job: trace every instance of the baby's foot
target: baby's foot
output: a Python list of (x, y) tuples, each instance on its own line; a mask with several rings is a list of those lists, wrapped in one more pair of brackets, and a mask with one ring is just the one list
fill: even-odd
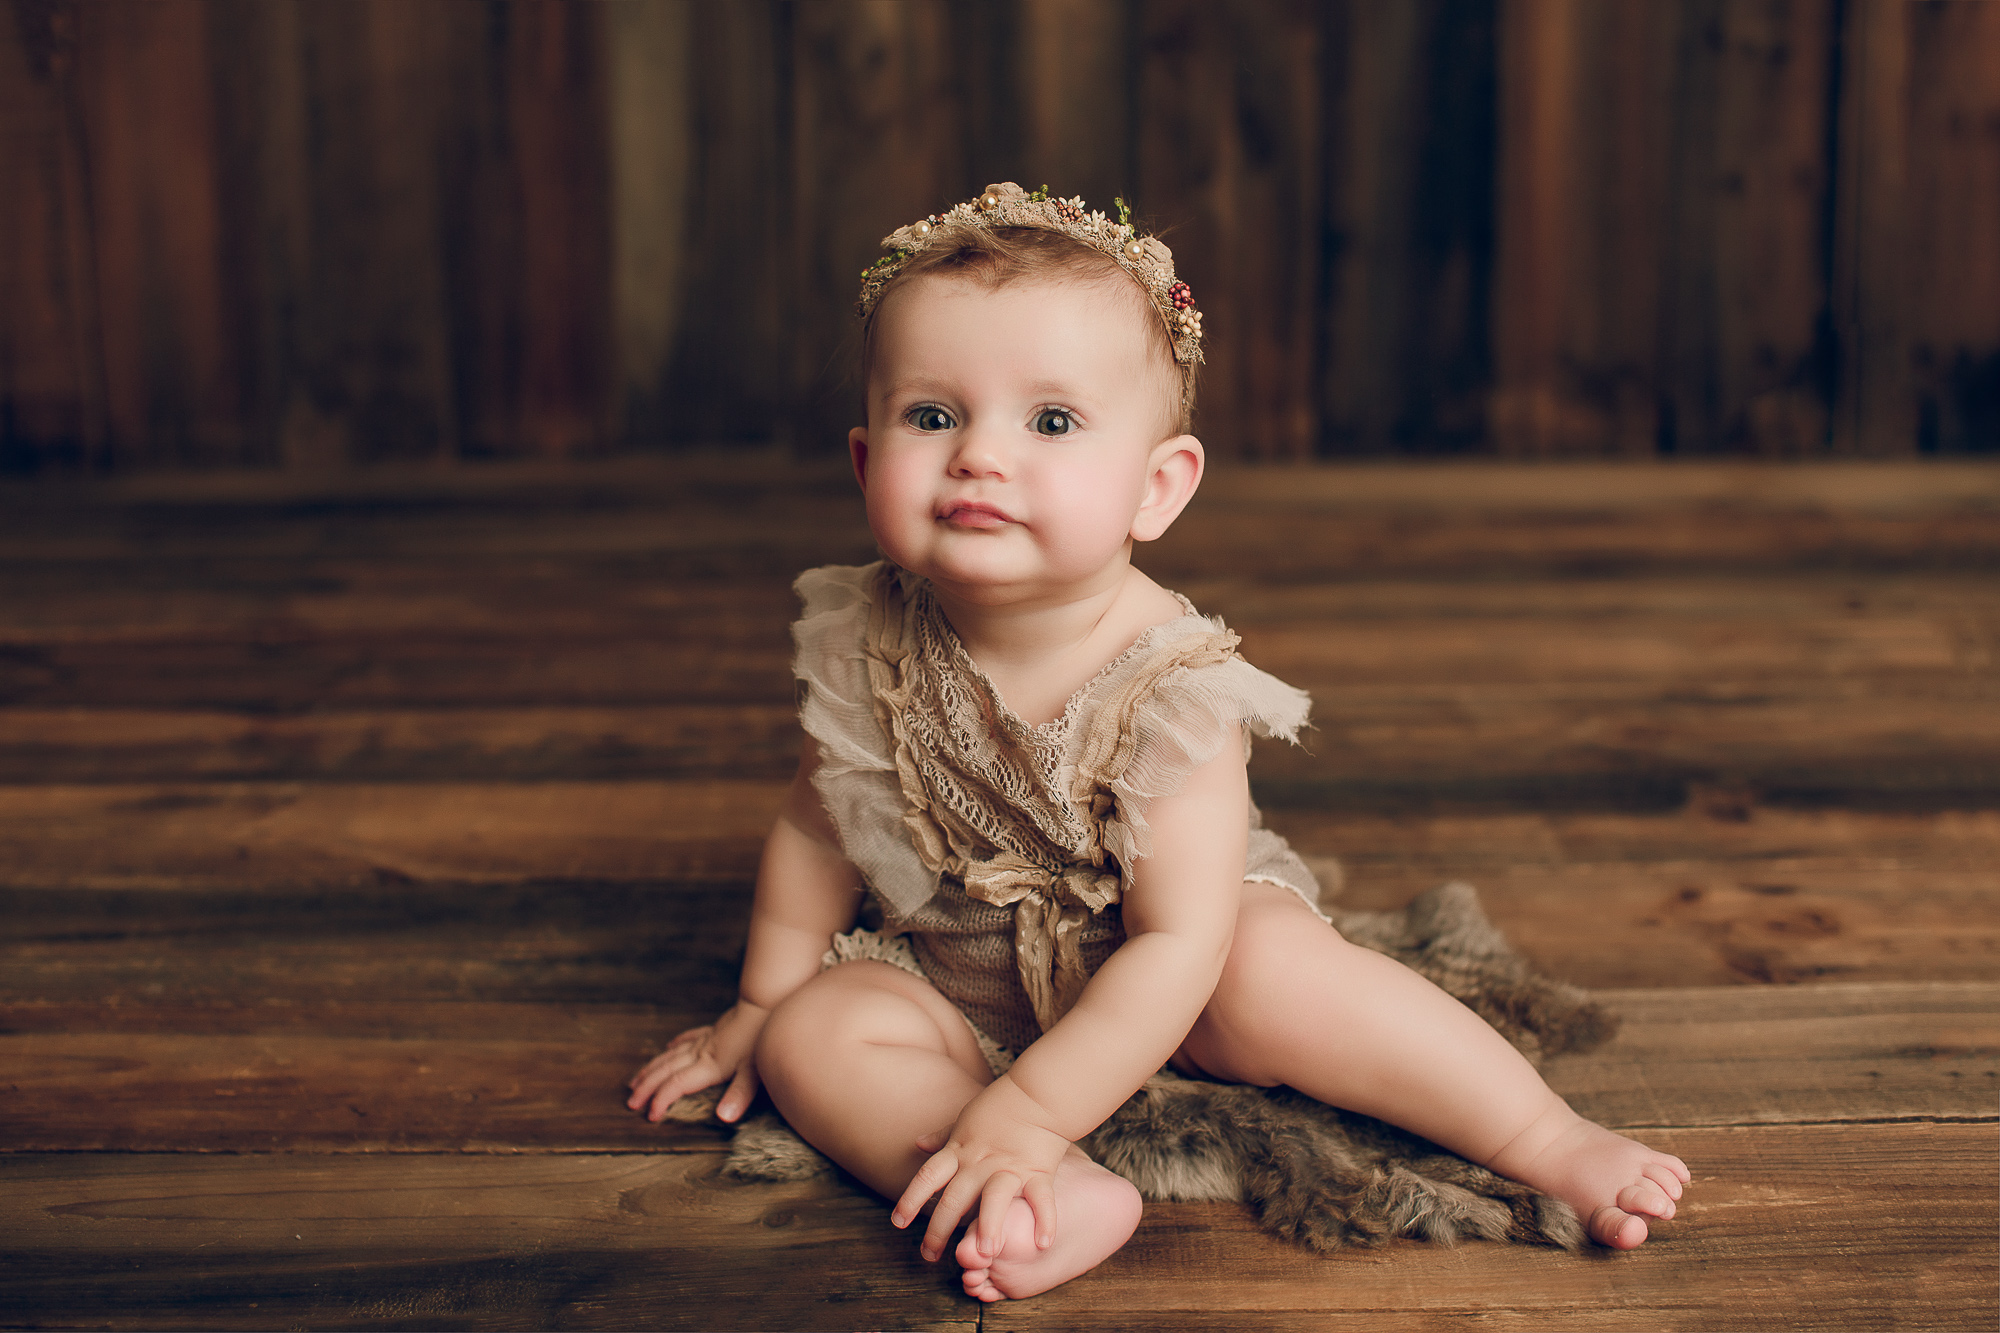
[(1037, 1295), (1092, 1269), (1125, 1244), (1136, 1227), (1143, 1207), (1138, 1192), (1131, 1184), (1072, 1149), (1055, 1174), (1057, 1219), (1054, 1243), (1046, 1251), (1035, 1246), (1033, 1214), (1025, 1201), (1016, 1197), (1005, 1220), (1000, 1252), (988, 1257), (977, 1248), (977, 1227), (969, 1228), (954, 1254), (963, 1269), (963, 1287), (968, 1294), (986, 1302)]
[(1569, 1203), (1581, 1217), (1592, 1240), (1616, 1249), (1635, 1249), (1648, 1238), (1647, 1218), (1670, 1220), (1691, 1174), (1680, 1158), (1655, 1151), (1582, 1118), (1564, 1106), (1541, 1117), (1488, 1164), (1494, 1170)]

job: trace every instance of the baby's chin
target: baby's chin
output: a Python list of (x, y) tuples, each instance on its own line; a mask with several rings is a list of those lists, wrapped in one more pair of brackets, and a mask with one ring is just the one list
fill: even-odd
[(972, 605), (999, 606), (1041, 603), (1064, 603), (1089, 597), (1135, 572), (1121, 551), (1117, 558), (1093, 565), (1082, 571), (1054, 567), (1031, 560), (976, 559), (964, 557), (924, 562), (926, 567), (904, 566), (924, 577), (947, 596)]

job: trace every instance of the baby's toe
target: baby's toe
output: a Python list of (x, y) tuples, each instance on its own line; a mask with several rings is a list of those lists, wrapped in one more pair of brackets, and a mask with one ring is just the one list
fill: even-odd
[(1649, 1166), (1642, 1171), (1642, 1175), (1659, 1187), (1668, 1198), (1677, 1200), (1682, 1197), (1685, 1183), (1684, 1178), (1675, 1174), (1671, 1169), (1663, 1165)]
[(1642, 1180), (1621, 1190), (1616, 1199), (1617, 1207), (1628, 1213), (1664, 1219), (1671, 1219), (1676, 1213), (1675, 1203), (1659, 1186), (1649, 1180)]
[(1592, 1214), (1587, 1228), (1593, 1240), (1606, 1247), (1623, 1250), (1635, 1249), (1644, 1243), (1649, 1233), (1643, 1218), (1606, 1204)]

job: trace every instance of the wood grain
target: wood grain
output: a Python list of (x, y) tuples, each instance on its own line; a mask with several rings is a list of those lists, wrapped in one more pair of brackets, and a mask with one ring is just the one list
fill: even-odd
[(397, 708), (269, 717), (203, 710), (11, 709), (0, 715), (0, 782), (73, 782), (196, 779), (448, 780), (453, 779), (595, 779), (658, 776), (784, 779), (796, 765), (799, 736), (794, 705), (787, 702), (728, 705), (641, 705), (616, 708)]
[[(229, 1327), (297, 1321), (324, 1327), (403, 1320), (477, 1326), (559, 1322), (609, 1326), (775, 1327), (973, 1322), (948, 1270), (924, 1266), (884, 1221), (882, 1204), (839, 1185), (737, 1186), (716, 1180), (708, 1154), (604, 1157), (9, 1157), (0, 1161), (0, 1229), (30, 1237), (0, 1281), (10, 1311), (41, 1321), (87, 1306), (101, 1325)], [(1729, 1326), (1985, 1328), (1993, 1317), (1992, 1126), (1848, 1126), (1660, 1130), (1649, 1138), (1693, 1163), (1696, 1179), (1678, 1219), (1638, 1256), (1579, 1255), (1479, 1244), (1447, 1250), (1411, 1243), (1319, 1260), (1261, 1232), (1239, 1207), (1155, 1204), (1132, 1244), (1095, 1272), (1039, 1299), (984, 1310), (981, 1327), (1379, 1327), (1389, 1311), (1420, 1327), (1725, 1328)]]
[[(528, 1040), (499, 1022), (479, 1037), (378, 1039), (331, 1036), (314, 1031), (245, 1035), (68, 1032), (0, 1036), (0, 1056), (7, 1068), (6, 1150), (128, 1152), (623, 1152), (716, 1151), (728, 1141), (723, 1126), (669, 1120), (656, 1125), (624, 1106), (626, 1079), (675, 1033), (714, 1017), (708, 1014), (572, 1013), (571, 1031)], [(79, 1089), (88, 1089), (87, 1110), (73, 1114)]]
[(125, 460), (199, 466), (247, 462), (245, 399), (249, 380), (238, 333), (224, 304), (225, 226), (212, 47), (205, 30), (209, 15), (203, 6), (171, 0), (116, 15), (95, 6), (77, 6), (77, 95), (93, 186), (116, 180), (124, 207), (110, 207), (95, 189), (90, 219), (71, 220), (91, 237), (102, 342), (104, 413), (115, 450)]
[[(1977, 677), (1946, 681), (1803, 682), (1603, 682), (1405, 685), (1341, 682), (1316, 692), (1316, 721), (1304, 747), (1260, 746), (1252, 775), (1260, 790), (1318, 791), (1328, 806), (1351, 810), (1425, 801), (1521, 805), (1562, 790), (1579, 803), (1673, 808), (1692, 784), (1736, 783), (1785, 801), (1972, 801), (2000, 786), (1996, 687)], [(205, 780), (598, 780), (665, 776), (782, 779), (793, 770), (798, 735), (793, 705), (774, 702), (316, 710), (291, 716), (190, 708), (12, 708), (0, 713), (0, 781), (67, 783)]]
[(621, 1082), (668, 1034), (713, 1015), (733, 996), (758, 842), (781, 794), (793, 742), (785, 628), (797, 568), (870, 552), (843, 471), (694, 460), (344, 478), (173, 476), (0, 495), (0, 815), (0, 1148), (0, 1166), (1, 1302), (13, 1322), (112, 1326), (1317, 1327), (1984, 1327), (1992, 1324), (1994, 1083), (2000, 1077), (1994, 680), (2000, 472), (1960, 466), (1223, 469), (1155, 568), (1241, 630), (1256, 661), (1315, 689), (1320, 728), (1307, 752), (1264, 747), (1252, 772), (1270, 821), (1343, 883), (1339, 906), (1389, 908), (1444, 879), (1473, 881), (1495, 921), (1543, 970), (1594, 986), (1626, 1022), (1616, 1042), (1550, 1066), (1551, 1083), (1588, 1113), (1687, 1156), (1700, 1178), (1680, 1219), (1631, 1257), (1405, 1245), (1318, 1261), (1268, 1239), (1235, 1208), (1155, 1208), (1135, 1244), (1100, 1271), (1035, 1302), (977, 1311), (885, 1225), (882, 1204), (839, 1182), (767, 1190), (717, 1180), (724, 1131), (710, 1124), (650, 1126), (622, 1108)]
[(1207, 435), (1212, 456), (1761, 454), (1989, 452), (2000, 437), (2000, 229), (1990, 132), (2000, 31), (1983, 4), (1735, 0), (1631, 8), (1550, 0), (1402, 5), (1011, 0), (994, 6), (830, 0), (801, 9), (765, 0), (688, 13), (674, 0), (632, 0), (610, 12), (524, 0), (496, 6), (23, 1), (6, 52), (0, 135), (20, 164), (0, 230), (25, 259), (0, 310), (0, 432), (8, 468), (279, 466), (301, 477), (361, 463), (782, 443), (815, 457), (835, 453), (858, 408), (845, 376), (855, 278), (883, 233), (1005, 176), (1109, 201), (1122, 192), (1169, 238), (1211, 317)]
[[(1700, 796), (1708, 805), (1668, 814), (1374, 813), (1268, 803), (1267, 820), (1309, 855), (1340, 857), (1346, 869), (1343, 907), (1387, 908), (1449, 878), (1474, 882), (1493, 917), (1542, 968), (1591, 987), (1815, 980), (1976, 979), (1989, 975), (2000, 941), (1991, 888), (2000, 832), (1991, 810), (1918, 814), (1775, 810), (1726, 788)], [(481, 884), (522, 906), (564, 884), (628, 886), (627, 891), (676, 880), (747, 881), (785, 785), (715, 781), (614, 783), (224, 784), (0, 788), (0, 837), (8, 879), (27, 899), (60, 891), (164, 895), (163, 908), (191, 892), (282, 904), (313, 892), (440, 893), (452, 904)], [(742, 909), (739, 890), (721, 888), (705, 910), (735, 929)], [(1602, 942), (1611, 931), (1644, 945), (1607, 953)], [(86, 915), (116, 910), (84, 897), (69, 909)]]
[(1680, 1329), (1752, 1328), (1767, 1323), (1834, 1331), (1860, 1327), (1978, 1329), (1993, 1319), (1994, 1207), (1988, 1182), (1994, 1133), (1990, 1126), (1845, 1126), (1658, 1131), (1648, 1141), (1689, 1161), (1696, 1176), (1677, 1218), (1637, 1255), (1574, 1255), (1483, 1245), (1441, 1250), (1410, 1243), (1318, 1261), (1260, 1232), (1240, 1211), (1221, 1205), (1154, 1206), (1134, 1242), (1089, 1277), (1030, 1301), (989, 1309), (986, 1328), (1160, 1327), (1363, 1328)]
[[(150, 1152), (608, 1152), (715, 1151), (727, 1133), (714, 1123), (651, 1125), (622, 1106), (624, 1081), (668, 1036), (713, 1016), (695, 1006), (704, 998), (673, 987), (671, 966), (660, 979), (679, 1010), (627, 1005), (257, 997), (243, 993), (232, 1003), (0, 1004), (0, 1061), (8, 1070), (3, 1150)], [(1624, 1021), (1618, 1037), (1600, 1052), (1556, 1060), (1547, 1070), (1552, 1086), (1584, 1114), (1616, 1128), (1992, 1119), (2000, 1085), (2000, 987), (1990, 983), (1886, 983), (1867, 986), (1600, 992), (1597, 998)]]
[[(294, 1031), (299, 1006), (322, 1016), (329, 1035), (410, 1035), (369, 1005), (496, 1003), (669, 1005), (697, 1012), (718, 1012), (734, 995), (751, 890), (747, 877), (726, 882), (546, 882), (420, 886), (398, 882), (289, 890), (277, 885), (215, 892), (101, 891), (79, 894), (0, 890), (8, 922), (0, 994), (8, 1004), (66, 1012), (81, 1004), (97, 1015), (78, 1030)], [(143, 1016), (157, 1011), (168, 1026), (148, 1026)], [(448, 1007), (445, 1014), (483, 1013)]]
[(1546, 1071), (1552, 1085), (1583, 1115), (1615, 1127), (1956, 1120), (1992, 1121), (2000, 1107), (2000, 987), (1983, 982), (1918, 982), (1770, 987), (1598, 991), (1595, 998), (1623, 1021), (1616, 1039), (1595, 1053), (1556, 1059)]
[[(14, 1246), (0, 1292), (11, 1318), (45, 1320), (87, 1306), (96, 1322), (114, 1327), (267, 1327), (298, 1322), (320, 1327), (582, 1325), (690, 1329), (842, 1326), (976, 1328), (977, 1314), (949, 1267), (923, 1264), (912, 1239), (889, 1228), (881, 1202), (839, 1185), (743, 1186), (716, 1178), (714, 1154), (527, 1157), (0, 1158), (0, 1232), (33, 1240)], [(122, 1254), (137, 1244), (150, 1255), (136, 1267)], [(105, 1250), (113, 1230), (126, 1239)]]
[(541, 877), (649, 879), (748, 874), (781, 804), (786, 783), (717, 780), (681, 782), (456, 784), (254, 784), (0, 788), (0, 838), (5, 840), (8, 882), (18, 885), (114, 888), (137, 887), (365, 886), (387, 882), (502, 881)]
[[(16, 633), (0, 673), (0, 702), (41, 707), (191, 705), (272, 711), (365, 705), (648, 704), (682, 701), (779, 702), (791, 696), (789, 609), (750, 624), (732, 615), (709, 634), (689, 635), (684, 621), (655, 611), (642, 626), (591, 623), (588, 611), (460, 630), (445, 626), (326, 628), (282, 615), (179, 633)], [(2000, 631), (2000, 614), (1800, 614), (1777, 621), (1749, 616), (1651, 615), (1638, 607), (1623, 615), (1404, 617), (1239, 625), (1246, 657), (1338, 707), (1342, 689), (1384, 685), (1540, 684), (1553, 693), (1573, 683), (1625, 680), (1684, 689), (1691, 677), (1712, 691), (1810, 692), (1828, 680), (1894, 677), (1907, 688), (1982, 680)]]
[(2000, 90), (1982, 46), (2000, 38), (1990, 7), (1965, 4), (1916, 9), (1882, 0), (1849, 5), (1843, 42), (1854, 55), (1842, 87), (1838, 170), (1843, 184), (1835, 256), (1835, 312), (1845, 370), (1838, 387), (1836, 430), (1844, 449), (1862, 454), (1988, 449), (2000, 428), (1979, 390), (2000, 363), (2000, 325), (1987, 294), (2000, 279), (2000, 248), (1994, 238), (1991, 180), (1996, 169), (1986, 127), (2000, 104)]
[(102, 342), (96, 323), (95, 271), (86, 225), (80, 118), (75, 92), (77, 20), (73, 5), (50, 4), (15, 10), (14, 21), (0, 30), (0, 151), (11, 165), (5, 202), (0, 202), (0, 333), (0, 393), (11, 419), (0, 431), (0, 471), (32, 471), (45, 464), (73, 466), (100, 459), (103, 440)]
[[(1267, 820), (1307, 853), (1339, 856), (1346, 875), (1340, 905), (1361, 910), (1395, 906), (1436, 883), (1460, 878), (1474, 883), (1493, 918), (1541, 968), (1586, 986), (1609, 987), (1887, 979), (1984, 980), (2000, 952), (2000, 918), (1993, 906), (1996, 825), (1990, 811), (1923, 816), (1774, 810), (1745, 803), (1740, 793), (1723, 790), (1699, 798), (1713, 804), (1668, 817), (1575, 814), (1556, 818), (1483, 814), (1334, 818), (1292, 809), (1267, 810)], [(1629, 944), (1607, 951), (1613, 937)]]

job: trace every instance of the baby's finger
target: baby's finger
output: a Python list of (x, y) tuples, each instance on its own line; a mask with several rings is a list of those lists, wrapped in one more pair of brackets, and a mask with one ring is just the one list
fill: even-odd
[(673, 1051), (694, 1043), (705, 1041), (714, 1031), (712, 1024), (695, 1028), (686, 1030), (676, 1035), (667, 1045), (666, 1050)]
[(632, 1091), (627, 1103), (629, 1108), (637, 1109), (645, 1104), (660, 1085), (672, 1077), (674, 1070), (656, 1063), (643, 1068), (628, 1085)]
[(1022, 1192), (1022, 1196), (1032, 1212), (1035, 1225), (1035, 1242), (1038, 1248), (1047, 1250), (1053, 1243), (1056, 1235), (1057, 1217), (1056, 1201), (1051, 1178), (1046, 1175), (1038, 1174), (1029, 1178)]
[(744, 1114), (757, 1094), (760, 1083), (753, 1060), (746, 1058), (715, 1109), (717, 1117), (726, 1123), (734, 1123)]
[(683, 1067), (662, 1078), (651, 1091), (648, 1118), (656, 1123), (664, 1119), (669, 1108), (682, 1097), (709, 1087), (720, 1081), (721, 1072), (712, 1062), (704, 1060)]
[(892, 1210), (891, 1221), (898, 1228), (906, 1228), (916, 1217), (931, 1196), (947, 1185), (957, 1171), (956, 1157), (948, 1152), (939, 1152), (930, 1157), (919, 1170)]
[(950, 1128), (946, 1127), (923, 1135), (915, 1141), (915, 1145), (919, 1150), (927, 1152), (935, 1152), (942, 1148), (949, 1138)]
[(678, 1065), (680, 1058), (677, 1053), (669, 1051), (655, 1056), (642, 1065), (628, 1081), (628, 1087), (636, 1088), (644, 1081), (657, 1078), (665, 1071)]
[(1013, 1173), (1002, 1171), (989, 1177), (981, 1194), (979, 1215), (977, 1219), (977, 1244), (981, 1253), (990, 1259), (999, 1254), (1005, 1242), (1005, 1224), (1013, 1202), (1021, 1193), (1022, 1179)]
[(632, 1080), (633, 1085), (650, 1076), (655, 1077), (679, 1069), (696, 1060), (703, 1058), (706, 1052), (706, 1045), (690, 1044), (671, 1045), (642, 1065)]
[(925, 1258), (933, 1261), (940, 1257), (948, 1246), (952, 1235), (966, 1215), (979, 1200), (979, 1186), (961, 1173), (954, 1176), (951, 1182), (938, 1197), (930, 1222), (920, 1248)]

